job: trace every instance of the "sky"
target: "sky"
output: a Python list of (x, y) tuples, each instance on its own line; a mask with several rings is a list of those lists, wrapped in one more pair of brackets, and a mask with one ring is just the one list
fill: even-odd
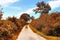
[(59, 5), (60, 1), (60, 0), (0, 0), (0, 6), (1, 4), (0, 8), (3, 8), (2, 12), (3, 10), (3, 17), (4, 19), (8, 17), (9, 15), (10, 17), (14, 16), (18, 18), (20, 17), (20, 15), (24, 14), (22, 13), (27, 13), (31, 15), (29, 16), (35, 16), (33, 17), (37, 18), (41, 15), (38, 13), (39, 14), (35, 14), (32, 10), (36, 8), (36, 3), (39, 2), (43, 1), (49, 4), (51, 7), (52, 8), (50, 12), (56, 12), (56, 11), (60, 12), (60, 3)]

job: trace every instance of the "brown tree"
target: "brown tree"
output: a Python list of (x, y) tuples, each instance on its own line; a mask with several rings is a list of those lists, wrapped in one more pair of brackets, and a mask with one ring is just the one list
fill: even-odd
[(43, 14), (44, 12), (44, 14), (49, 13), (49, 12), (51, 9), (50, 5), (49, 4), (44, 2), (43, 0), (42, 2), (38, 2), (37, 4), (37, 8), (33, 10), (35, 13), (39, 13)]
[(24, 19), (26, 21), (30, 20), (30, 15), (26, 13), (23, 13), (20, 17), (20, 19)]

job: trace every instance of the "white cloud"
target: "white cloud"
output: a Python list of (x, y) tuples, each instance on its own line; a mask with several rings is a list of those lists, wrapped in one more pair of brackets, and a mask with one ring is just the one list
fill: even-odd
[(23, 13), (25, 13), (29, 14), (33, 13), (33, 9), (37, 8), (35, 6), (34, 8), (30, 8), (24, 12), (19, 13), (17, 17), (19, 18)]
[(8, 8), (9, 9), (18, 11), (21, 10), (21, 7), (17, 6), (7, 6), (4, 8)]
[(60, 0), (53, 0), (48, 2), (52, 9), (54, 9), (60, 7)]
[(3, 5), (7, 5), (18, 1), (20, 0), (0, 0), (0, 5), (5, 6)]

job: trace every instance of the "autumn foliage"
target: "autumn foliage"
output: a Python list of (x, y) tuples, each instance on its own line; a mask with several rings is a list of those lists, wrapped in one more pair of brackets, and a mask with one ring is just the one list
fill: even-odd
[[(0, 18), (0, 40), (17, 40), (15, 39), (18, 34), (19, 34), (21, 30), (24, 26), (24, 25), (29, 24), (26, 22), (30, 19), (30, 15), (26, 13), (23, 13), (19, 19), (13, 16), (14, 17), (9, 17), (5, 20), (1, 20)], [(0, 14), (0, 16), (1, 16), (1, 15)]]
[[(37, 8), (33, 10), (35, 13), (41, 13), (41, 16), (39, 18), (35, 19), (34, 19), (33, 15), (31, 18), (30, 15), (26, 13), (24, 13), (19, 17), (21, 18), (17, 18), (13, 16), (14, 17), (8, 17), (6, 20), (2, 20), (2, 15), (4, 14), (1, 14), (3, 12), (0, 12), (0, 39), (1, 40), (17, 40), (15, 39), (16, 37), (20, 32), (23, 27), (27, 24), (30, 24), (27, 22), (31, 20), (30, 19), (33, 21), (30, 23), (31, 26), (35, 28), (39, 31), (40, 31), (45, 34), (47, 35), (54, 36), (59, 36), (60, 38), (60, 12), (56, 12), (49, 14), (48, 14), (51, 9), (51, 8), (48, 3), (47, 5), (43, 0), (42, 2), (38, 2), (37, 4)], [(13, 38), (14, 36), (14, 39)]]
[(42, 32), (47, 35), (54, 36), (60, 36), (60, 12), (56, 12), (54, 13), (48, 14), (44, 14), (40, 16), (40, 18), (33, 20), (30, 25), (31, 25), (37, 29), (38, 30)]
[(30, 24), (31, 25), (38, 30), (42, 32), (47, 35), (54, 36), (60, 36), (60, 12), (55, 12), (48, 14), (51, 9), (50, 5), (49, 4), (44, 2), (43, 0), (42, 2), (38, 2), (37, 4), (37, 8), (33, 10), (35, 13), (41, 13), (40, 17), (37, 19), (33, 20)]

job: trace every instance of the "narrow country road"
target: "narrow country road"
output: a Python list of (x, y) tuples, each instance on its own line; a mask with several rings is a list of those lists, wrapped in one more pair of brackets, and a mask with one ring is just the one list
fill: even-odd
[[(27, 26), (24, 26), (22, 30), (17, 39), (18, 40), (47, 40), (42, 37), (33, 32), (30, 28), (29, 25), (25, 25)], [(27, 28), (26, 29), (26, 27), (27, 27)]]

